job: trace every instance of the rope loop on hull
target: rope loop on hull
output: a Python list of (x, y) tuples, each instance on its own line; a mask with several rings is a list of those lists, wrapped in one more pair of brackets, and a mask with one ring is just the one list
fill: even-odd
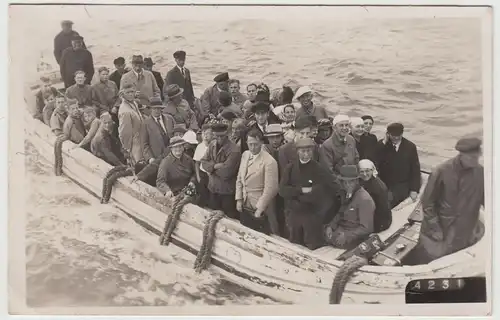
[(203, 270), (207, 269), (210, 264), (213, 249), (213, 245), (215, 241), (215, 233), (217, 224), (225, 215), (223, 211), (218, 210), (214, 211), (207, 221), (204, 228), (203, 233), (203, 241), (197, 256), (194, 264), (194, 268), (197, 273), (201, 273)]
[(63, 134), (58, 136), (54, 144), (54, 172), (56, 176), (61, 176), (62, 174), (63, 161), (62, 152), (62, 146), (65, 140), (66, 141), (70, 139), (65, 135)]
[(342, 297), (344, 291), (347, 283), (351, 276), (359, 269), (364, 266), (368, 264), (368, 259), (366, 258), (355, 255), (353, 255), (345, 261), (336, 274), (330, 291), (329, 298), (329, 304), (340, 304)]
[(134, 169), (127, 166), (116, 166), (107, 172), (103, 180), (103, 185), (101, 201), (102, 204), (105, 204), (109, 202), (112, 190), (113, 185), (119, 178), (128, 176), (132, 176), (134, 173)]
[(164, 229), (160, 237), (160, 244), (166, 246), (170, 245), (172, 235), (174, 231), (177, 226), (180, 216), (183, 211), (184, 206), (189, 203), (193, 202), (193, 197), (187, 194), (183, 191), (178, 195), (174, 198), (173, 205), (172, 214), (168, 215), (167, 219), (165, 223)]

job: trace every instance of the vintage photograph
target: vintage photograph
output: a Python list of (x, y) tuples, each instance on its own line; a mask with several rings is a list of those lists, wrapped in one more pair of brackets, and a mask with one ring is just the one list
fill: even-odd
[[(10, 103), (10, 171), (9, 250), (18, 251), (9, 266), (10, 312), (25, 313), (62, 313), (89, 314), (91, 308), (113, 308), (117, 314), (137, 314), (134, 307), (145, 307), (165, 316), (171, 307), (185, 307), (183, 313), (203, 313), (201, 308), (251, 306), (306, 306), (313, 316), (317, 308), (331, 305), (373, 307), (384, 313), (396, 312), (379, 305), (414, 306), (448, 304), (448, 312), (482, 315), (491, 309), (491, 238), (492, 92), (491, 13), (488, 8), (390, 7), (280, 6), (68, 5), (9, 5)], [(481, 303), (471, 309), (466, 303)]]

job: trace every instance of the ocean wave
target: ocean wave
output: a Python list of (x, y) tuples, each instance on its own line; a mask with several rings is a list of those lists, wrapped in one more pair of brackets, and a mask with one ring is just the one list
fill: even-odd
[(348, 77), (347, 83), (350, 85), (358, 85), (377, 84), (384, 84), (384, 82), (382, 79), (365, 77), (357, 74), (353, 72), (349, 73), (347, 77)]
[(411, 100), (422, 101), (431, 101), (443, 99), (441, 97), (435, 94), (422, 92), (418, 91), (399, 91), (392, 89), (386, 89), (385, 92), (390, 95), (398, 97), (403, 97)]

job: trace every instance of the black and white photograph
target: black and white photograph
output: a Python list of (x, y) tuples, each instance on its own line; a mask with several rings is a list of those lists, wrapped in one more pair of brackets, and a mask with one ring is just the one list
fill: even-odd
[(491, 7), (255, 5), (186, 5), (73, 3), (69, 4), (9, 4), (9, 229), (9, 310), (10, 314), (137, 315), (428, 315), (484, 316), (491, 313), (492, 231), (493, 198), (492, 11)]

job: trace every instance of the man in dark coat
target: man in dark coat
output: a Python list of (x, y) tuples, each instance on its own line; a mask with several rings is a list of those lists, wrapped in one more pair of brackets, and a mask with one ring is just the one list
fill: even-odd
[(211, 87), (207, 88), (201, 97), (201, 117), (203, 118), (210, 115), (217, 116), (218, 112), (221, 107), (219, 101), (220, 92), (224, 91), (228, 92), (229, 88), (228, 82), (229, 80), (229, 74), (227, 72), (216, 75), (213, 80), (217, 83)]
[(429, 178), (421, 199), (423, 216), (419, 242), (413, 253), (418, 264), (424, 264), (441, 257), (461, 250), (473, 244), (477, 241), (476, 231), (480, 229), (479, 212), (485, 201), (484, 174), (484, 167), (478, 163), (482, 153), (481, 148), (482, 141), (477, 138), (461, 138), (454, 147), (460, 154), (435, 168)]
[[(72, 40), (74, 36), (79, 36), (79, 33), (73, 30), (72, 29), (73, 21), (65, 20), (61, 22), (62, 31), (54, 37), (54, 55), (57, 62), (59, 65), (62, 55), (63, 51), (67, 48), (72, 46)], [(85, 43), (82, 41), (82, 48), (86, 49)]]
[(163, 92), (166, 92), (166, 87), (170, 85), (175, 84), (183, 89), (183, 95), (184, 99), (188, 102), (191, 108), (193, 108), (195, 99), (193, 87), (191, 80), (190, 70), (185, 67), (186, 55), (186, 51), (176, 51), (173, 55), (176, 63), (175, 67), (168, 71), (165, 79)]
[(124, 74), (130, 71), (131, 70), (127, 68), (125, 64), (125, 60), (123, 57), (119, 57), (113, 60), (113, 62), (116, 69), (115, 71), (110, 74), (109, 79), (115, 83), (118, 89), (120, 88), (121, 79)]
[(75, 83), (67, 89), (65, 93), (67, 98), (76, 100), (79, 107), (83, 108), (86, 106), (92, 106), (95, 108), (97, 116), (100, 116), (101, 109), (99, 107), (99, 102), (96, 94), (94, 89), (88, 84), (86, 84), (86, 74), (80, 70), (75, 72)]
[(368, 159), (375, 163), (376, 161), (376, 156), (378, 140), (376, 135), (372, 134), (371, 132), (374, 122), (374, 120), (372, 116), (368, 115), (365, 115), (360, 118), (362, 119), (364, 123), (364, 127), (365, 131), (363, 135), (363, 139), (367, 141), (366, 144), (366, 149), (367, 154), (366, 155), (366, 159)]
[(164, 82), (160, 72), (156, 71), (153, 70), (153, 65), (155, 64), (152, 59), (153, 58), (147, 57), (145, 58), (144, 59), (144, 69), (149, 71), (152, 72), (155, 79), (160, 90), (160, 92), (161, 100), (164, 101), (163, 90), (164, 86)]
[(75, 72), (79, 70), (84, 71), (86, 75), (86, 84), (90, 84), (91, 81), (94, 74), (93, 58), (91, 53), (83, 47), (83, 37), (77, 35), (72, 38), (71, 47), (64, 49), (60, 62), (60, 72), (66, 89), (75, 83)]
[[(271, 117), (271, 114), (274, 115), (270, 110), (270, 106), (267, 102), (259, 101), (252, 105), (251, 110), (254, 115), (254, 120), (249, 121), (247, 127), (248, 125), (248, 131), (255, 129), (259, 130), (264, 136), (264, 144), (269, 144), (269, 141), (265, 135), (267, 131), (267, 127), (271, 124), (280, 123), (273, 117)], [(242, 151), (248, 150), (246, 142), (242, 141)]]
[(212, 129), (215, 136), (215, 140), (211, 142), (205, 155), (201, 161), (201, 165), (209, 176), (208, 189), (210, 192), (210, 208), (216, 210), (222, 210), (229, 218), (239, 219), (239, 213), (236, 209), (236, 202), (235, 198), (237, 174), (241, 158), (241, 153), (240, 149), (236, 144), (229, 140), (228, 133), (228, 125), (219, 123), (213, 125)]
[[(370, 136), (366, 135), (365, 126), (363, 119), (359, 117), (350, 117), (351, 135), (354, 139), (356, 144), (356, 148), (359, 155), (359, 159), (368, 159), (375, 162), (375, 151), (377, 147), (377, 142), (376, 137), (372, 135)], [(371, 137), (375, 137), (375, 140)]]
[(413, 201), (416, 201), (421, 187), (421, 179), (420, 164), (417, 149), (415, 144), (403, 137), (404, 127), (401, 123), (392, 123), (387, 128), (386, 137), (378, 143), (377, 161), (376, 165), (379, 171), (380, 178), (386, 185), (389, 190), (389, 196), (391, 203), (391, 208), (393, 208), (410, 196)]

